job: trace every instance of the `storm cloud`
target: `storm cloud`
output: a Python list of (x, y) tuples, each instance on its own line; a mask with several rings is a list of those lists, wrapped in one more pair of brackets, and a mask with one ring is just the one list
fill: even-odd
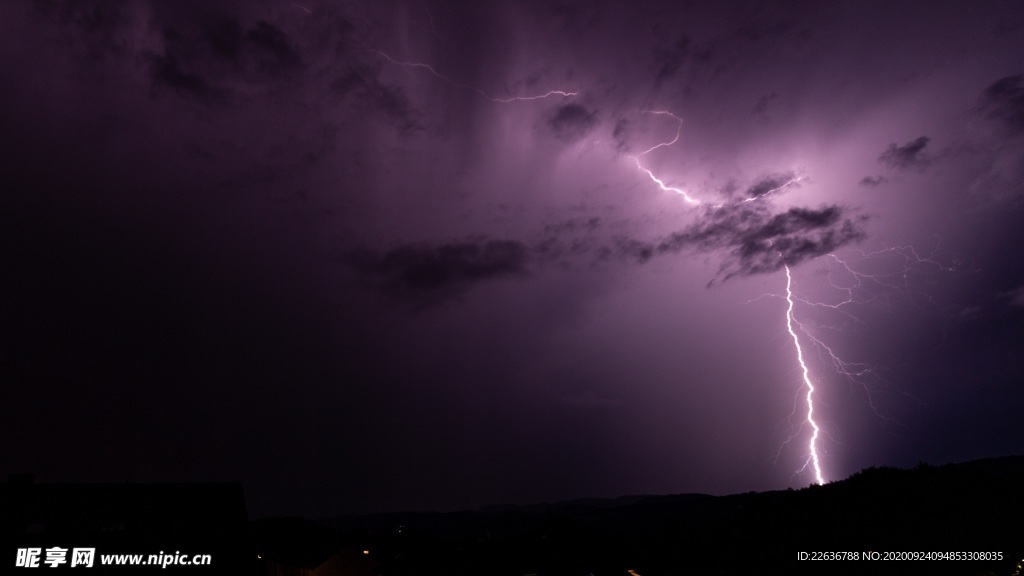
[(240, 97), (247, 87), (263, 87), (294, 80), (296, 75), (304, 69), (303, 60), (287, 34), (277, 26), (264, 20), (258, 20), (245, 25), (236, 18), (213, 11), (209, 13), (195, 13), (196, 19), (168, 18), (159, 33), (160, 43), (146, 52), (154, 90), (168, 89), (180, 96), (193, 96), (212, 102), (223, 102), (231, 97)]
[(794, 266), (802, 262), (834, 251), (849, 244), (863, 240), (866, 236), (863, 226), (867, 216), (852, 218), (846, 216), (844, 209), (838, 206), (828, 206), (817, 209), (791, 208), (783, 213), (773, 214), (763, 207), (757, 206), (752, 208), (724, 209), (713, 214), (711, 222), (698, 224), (686, 230), (674, 234), (657, 246), (660, 251), (673, 251), (685, 246), (692, 246), (703, 252), (720, 249), (728, 251), (716, 280), (725, 281), (733, 277), (775, 272), (785, 266)]
[(842, 207), (833, 205), (815, 209), (795, 207), (780, 213), (773, 213), (767, 205), (736, 204), (709, 210), (706, 219), (657, 241), (644, 241), (629, 237), (617, 237), (613, 243), (614, 252), (635, 263), (645, 263), (656, 256), (674, 254), (688, 250), (708, 254), (724, 252), (723, 262), (718, 273), (709, 283), (725, 282), (734, 277), (771, 273), (832, 252), (847, 245), (864, 240), (867, 236), (864, 226), (868, 219), (867, 215), (849, 216)]
[[(776, 214), (769, 204), (740, 203), (708, 209), (701, 221), (653, 242), (621, 234), (602, 239), (600, 218), (572, 219), (544, 226), (539, 240), (529, 244), (516, 240), (470, 240), (437, 244), (404, 245), (384, 252), (377, 252), (365, 249), (351, 252), (346, 261), (378, 290), (397, 298), (417, 300), (426, 295), (433, 301), (436, 295), (465, 291), (486, 280), (525, 273), (530, 262), (540, 266), (553, 262), (574, 263), (620, 261), (642, 265), (655, 258), (689, 251), (702, 254), (722, 254), (723, 264), (709, 285), (736, 277), (776, 272), (785, 266), (793, 266), (865, 239), (867, 216), (850, 216), (843, 207), (835, 205), (815, 209), (795, 207)], [(778, 187), (780, 179), (769, 179), (773, 187)], [(768, 184), (757, 184), (758, 190)]]
[(930, 140), (927, 136), (921, 136), (912, 141), (907, 143), (902, 146), (898, 146), (894, 143), (879, 155), (878, 160), (881, 163), (893, 168), (901, 170), (914, 168), (917, 169), (923, 169), (931, 164), (932, 159), (923, 152)]
[(522, 274), (527, 270), (528, 250), (522, 243), (512, 240), (463, 240), (431, 245), (403, 245), (381, 253), (366, 249), (350, 252), (347, 262), (373, 286), (394, 297), (416, 301), (447, 296), (467, 289), (474, 284), (499, 277)]
[(547, 123), (554, 135), (561, 140), (569, 143), (577, 141), (588, 134), (598, 124), (597, 113), (589, 110), (581, 104), (570, 103), (556, 108), (552, 113)]
[(988, 118), (999, 121), (1010, 131), (1014, 133), (1024, 132), (1024, 75), (1016, 75), (1002, 78), (986, 88), (979, 99), (979, 108)]
[(876, 175), (874, 176), (865, 176), (857, 183), (861, 186), (868, 187), (876, 187), (881, 185), (886, 182), (886, 178), (884, 176)]
[(763, 177), (752, 185), (744, 192), (744, 196), (749, 199), (758, 198), (794, 184), (798, 181), (795, 173), (790, 172), (788, 173), (777, 174)]
[(389, 85), (379, 79), (380, 68), (367, 64), (355, 63), (346, 67), (329, 85), (331, 91), (355, 109), (362, 112), (383, 117), (401, 133), (407, 133), (420, 127), (419, 114), (405, 93), (400, 87)]
[(686, 61), (689, 51), (691, 40), (688, 36), (684, 35), (676, 40), (670, 47), (659, 47), (654, 50), (654, 59), (658, 69), (655, 80), (657, 84), (659, 84), (675, 75)]

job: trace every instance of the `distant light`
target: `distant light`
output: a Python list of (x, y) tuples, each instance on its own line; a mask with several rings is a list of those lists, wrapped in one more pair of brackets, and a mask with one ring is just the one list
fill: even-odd
[(369, 555), (370, 551), (364, 549), (363, 552), (364, 555)]

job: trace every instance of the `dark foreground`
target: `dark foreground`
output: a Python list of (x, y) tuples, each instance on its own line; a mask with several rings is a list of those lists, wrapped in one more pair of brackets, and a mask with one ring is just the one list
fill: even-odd
[[(692, 574), (935, 574), (1024, 576), (1019, 563), (1024, 559), (1024, 457), (1017, 456), (909, 470), (870, 468), (842, 481), (803, 489), (716, 497), (696, 494), (583, 500), (528, 506), (499, 506), (453, 513), (402, 513), (339, 517), (315, 522), (299, 518), (271, 518), (248, 521), (241, 484), (45, 484), (21, 479), (0, 485), (0, 574), (228, 574), (293, 576), (416, 575), (658, 576)], [(104, 555), (158, 554), (163, 563), (195, 554), (207, 555), (211, 563), (200, 565), (101, 565)], [(94, 566), (70, 565), (78, 547), (96, 550)], [(68, 561), (51, 566), (45, 563), (52, 551)], [(25, 566), (27, 551), (35, 549), (37, 566)]]
[(1024, 557), (1024, 457), (1009, 457), (936, 467), (921, 465), (914, 469), (869, 468), (843, 481), (803, 489), (719, 497), (696, 495), (626, 497), (613, 500), (585, 500), (525, 507), (497, 507), (473, 512), (389, 514), (327, 521), (354, 545), (365, 546), (381, 574), (624, 575), (658, 576), (684, 574), (992, 574), (1001, 575), (1024, 574), (1017, 565)]

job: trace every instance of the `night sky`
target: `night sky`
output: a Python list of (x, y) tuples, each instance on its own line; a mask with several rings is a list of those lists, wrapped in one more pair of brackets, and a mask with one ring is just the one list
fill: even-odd
[(47, 482), (243, 481), (251, 516), (446, 509), (632, 494), (731, 493), (802, 487), (813, 482), (805, 384), (787, 323), (787, 269), (792, 275), (793, 320), (812, 383), (822, 474), (834, 481), (868, 466), (937, 464), (1024, 452), (1024, 205), (1024, 13), (1019, 2), (439, 2), (162, 2), (4, 2), (0, 10), (0, 271), (0, 473), (28, 472)]

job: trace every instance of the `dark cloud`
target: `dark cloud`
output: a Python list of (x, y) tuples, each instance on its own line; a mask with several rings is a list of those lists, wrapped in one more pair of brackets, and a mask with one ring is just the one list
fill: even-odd
[(767, 109), (770, 104), (778, 98), (778, 94), (776, 92), (772, 92), (761, 97), (752, 109), (752, 113), (756, 115), (765, 115)]
[(633, 131), (633, 125), (628, 119), (622, 118), (617, 120), (613, 129), (612, 137), (616, 143), (616, 149), (621, 152), (629, 151), (628, 141)]
[(778, 21), (760, 20), (754, 20), (741, 25), (737, 32), (738, 37), (751, 42), (763, 42), (781, 39), (794, 30), (795, 24), (793, 21), (782, 20)]
[(1024, 132), (1024, 75), (1016, 75), (1002, 78), (986, 88), (979, 99), (979, 108), (988, 118), (1000, 121), (1006, 128), (1015, 133)]
[(548, 235), (553, 235), (572, 234), (578, 232), (593, 232), (601, 226), (601, 217), (591, 217), (586, 219), (580, 218), (573, 218), (544, 226), (544, 233)]
[(383, 115), (403, 133), (419, 128), (418, 114), (401, 88), (386, 85), (379, 80), (379, 68), (359, 64), (350, 66), (330, 84), (330, 88), (337, 95), (350, 100), (350, 104), (363, 112), (376, 112)]
[(110, 55), (126, 51), (132, 42), (121, 34), (127, 23), (124, 3), (114, 3), (91, 0), (84, 0), (79, 2), (35, 2), (31, 5), (39, 14), (62, 27), (61, 42), (74, 46), (75, 58), (82, 58), (86, 61), (97, 62)]
[(276, 26), (264, 20), (257, 20), (247, 27), (238, 18), (222, 14), (209, 15), (203, 14), (184, 21), (164, 24), (161, 31), (163, 46), (161, 50), (147, 55), (154, 87), (168, 88), (182, 96), (194, 96), (202, 98), (224, 97), (244, 89), (244, 85), (257, 86), (293, 80), (294, 74), (304, 68), (301, 57), (286, 33)]
[(580, 258), (593, 251), (596, 243), (595, 234), (602, 226), (602, 220), (598, 216), (588, 218), (574, 218), (554, 223), (544, 225), (540, 239), (532, 244), (532, 249), (539, 262), (557, 262), (563, 266), (571, 266), (570, 259)]
[(594, 234), (600, 227), (600, 218), (574, 219), (545, 226), (540, 240), (529, 246), (515, 240), (471, 240), (435, 245), (405, 245), (383, 253), (369, 250), (355, 251), (348, 256), (347, 262), (374, 287), (397, 298), (419, 303), (439, 301), (468, 289), (475, 283), (498, 277), (525, 273), (527, 264), (532, 259), (541, 264), (559, 261), (563, 263), (592, 255), (598, 262), (616, 258), (641, 265), (657, 257), (689, 250), (704, 253), (726, 250), (728, 255), (713, 283), (739, 276), (768, 273), (826, 254), (865, 237), (861, 224), (866, 218), (850, 219), (839, 206), (827, 206), (819, 209), (793, 208), (781, 213), (772, 213), (767, 205), (741, 203), (709, 210), (706, 220), (653, 242), (620, 235), (605, 243), (596, 240)]
[(36, 7), (45, 14), (58, 16), (65, 23), (81, 27), (91, 32), (109, 31), (118, 27), (122, 24), (121, 11), (121, 6), (117, 3), (81, 1), (83, 2), (41, 2), (35, 3)]
[(275, 76), (302, 68), (301, 59), (286, 34), (279, 28), (268, 22), (260, 20), (246, 31), (236, 19), (225, 18), (208, 25), (205, 31), (206, 40), (209, 44), (212, 54), (234, 65), (239, 71), (251, 76)]
[(499, 277), (525, 273), (529, 250), (521, 242), (510, 240), (468, 240), (437, 245), (404, 245), (380, 254), (366, 249), (349, 254), (348, 261), (352, 268), (369, 280), (371, 284), (394, 297), (416, 301), (437, 299), (465, 289), (475, 283)]
[(659, 84), (676, 74), (679, 69), (685, 62), (687, 58), (691, 41), (688, 36), (683, 35), (671, 46), (667, 48), (656, 48), (654, 51), (654, 58), (656, 63), (659, 67), (656, 77), (656, 83)]
[(999, 296), (1006, 299), (1010, 307), (1020, 309), (1024, 309), (1024, 286), (1020, 286), (1016, 288), (999, 294)]
[(572, 269), (576, 263), (585, 262), (587, 255), (597, 254), (595, 260), (602, 261), (610, 259), (611, 253), (609, 248), (600, 244), (595, 238), (586, 236), (577, 236), (564, 238), (556, 236), (546, 236), (532, 245), (531, 250), (539, 263), (555, 263), (562, 269)]
[(828, 206), (818, 209), (792, 208), (785, 212), (773, 214), (764, 205), (742, 205), (736, 204), (709, 212), (709, 220), (674, 233), (659, 242), (647, 242), (625, 237), (615, 238), (614, 251), (626, 259), (639, 263), (643, 263), (658, 255), (677, 253), (686, 249), (706, 253), (728, 249), (728, 255), (715, 280), (725, 281), (736, 276), (770, 273), (834, 251), (843, 246), (867, 237), (861, 226), (866, 217), (855, 219), (845, 217), (844, 209), (838, 206)]
[(617, 255), (635, 263), (642, 264), (650, 260), (655, 256), (665, 252), (656, 250), (655, 244), (651, 242), (640, 240), (626, 236), (618, 236), (613, 239), (613, 244), (611, 248), (605, 248), (598, 253), (598, 260), (606, 260), (613, 254)]
[(718, 191), (719, 193), (728, 198), (734, 198), (739, 189), (739, 184), (733, 179), (729, 179)]
[(930, 140), (927, 136), (922, 136), (902, 146), (898, 146), (894, 143), (889, 146), (878, 158), (879, 162), (887, 165), (892, 168), (899, 169), (907, 169), (912, 168), (923, 169), (929, 165), (932, 160), (923, 151), (928, 144)]
[(854, 220), (844, 217), (844, 210), (838, 206), (827, 206), (819, 209), (793, 208), (779, 214), (770, 214), (767, 209), (760, 207), (718, 210), (711, 223), (702, 223), (680, 233), (675, 234), (659, 245), (659, 250), (672, 249), (690, 244), (702, 251), (717, 249), (730, 249), (729, 257), (720, 270), (719, 277), (724, 281), (732, 277), (774, 272), (785, 266), (792, 266), (809, 259), (830, 253), (845, 245), (861, 240), (866, 237), (861, 225), (865, 217)]
[(886, 182), (888, 180), (883, 176), (878, 175), (874, 176), (865, 176), (857, 183), (861, 186), (870, 187), (876, 187)]
[(591, 131), (597, 124), (597, 113), (589, 110), (582, 105), (573, 103), (560, 106), (554, 110), (547, 123), (557, 138), (566, 142), (575, 142)]
[(167, 88), (181, 95), (198, 97), (204, 99), (208, 99), (221, 96), (221, 91), (213, 88), (203, 76), (195, 72), (184, 69), (178, 59), (172, 54), (151, 55), (149, 62), (152, 80), (155, 88)]
[(145, 11), (130, 3), (116, 2), (55, 0), (33, 3), (34, 13), (61, 31), (55, 43), (71, 48), (76, 62), (84, 66), (104, 65), (103, 74), (122, 74), (141, 61), (145, 66), (154, 92), (167, 92), (182, 97), (211, 101), (224, 101), (245, 91), (246, 86), (257, 86), (285, 79), (293, 81), (296, 73), (304, 69), (303, 60), (293, 40), (279, 26), (264, 19), (244, 17), (236, 6), (233, 14), (222, 2), (201, 7), (175, 3), (154, 3)]
[(750, 186), (744, 193), (744, 196), (749, 199), (756, 198), (769, 194), (796, 183), (797, 177), (795, 173), (791, 172), (787, 172), (763, 177)]

